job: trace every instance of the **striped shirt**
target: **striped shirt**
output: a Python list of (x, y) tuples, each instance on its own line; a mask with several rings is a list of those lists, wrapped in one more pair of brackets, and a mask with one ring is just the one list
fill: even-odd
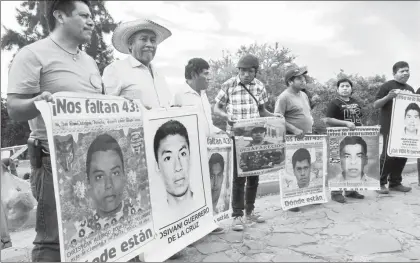
[[(251, 119), (260, 117), (259, 110), (259, 106), (263, 105), (268, 102), (268, 98), (266, 90), (263, 83), (255, 78), (250, 84), (244, 85), (254, 96), (258, 102), (258, 106), (254, 98), (246, 91), (240, 83), (239, 75), (230, 79), (223, 83), (219, 92), (215, 99), (216, 102), (226, 106), (226, 110), (229, 117), (234, 120)], [(228, 132), (231, 128), (228, 123), (227, 128)]]

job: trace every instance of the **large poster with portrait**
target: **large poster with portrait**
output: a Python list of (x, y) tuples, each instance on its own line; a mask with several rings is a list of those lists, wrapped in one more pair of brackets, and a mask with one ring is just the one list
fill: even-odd
[(165, 260), (190, 244), (205, 236), (217, 227), (213, 218), (212, 199), (211, 195), (207, 148), (207, 139), (203, 131), (198, 124), (198, 116), (197, 109), (193, 107), (183, 107), (185, 108), (158, 109), (145, 112), (145, 120), (144, 124), (146, 145), (147, 163), (149, 168), (151, 200), (153, 211), (154, 224), (157, 234), (154, 246), (144, 253), (144, 260), (153, 262)]
[(349, 191), (370, 190), (380, 190), (380, 162), (380, 148), (379, 146), (380, 126), (365, 126), (363, 127), (357, 127), (354, 131), (347, 128), (327, 128), (328, 140), (328, 185), (330, 190), (345, 190)]
[(212, 202), (214, 219), (216, 223), (229, 219), (232, 211), (231, 204), (232, 183), (233, 177), (233, 156), (232, 139), (226, 135), (216, 135), (213, 137), (208, 137), (207, 139), (208, 161), (210, 177), (211, 189)]
[(394, 99), (392, 113), (388, 147), (387, 151), (389, 156), (411, 158), (420, 158), (420, 95), (414, 94), (400, 94)]
[(146, 160), (142, 115), (137, 102), (109, 96), (91, 97), (68, 93), (55, 93), (53, 103), (35, 102), (46, 124), (53, 175), (54, 186), (58, 220), (61, 258), (63, 262), (126, 261), (138, 255), (154, 240), (154, 230), (150, 197), (149, 177)]
[(293, 135), (286, 135), (286, 159), (284, 167), (280, 173), (280, 189), (281, 205), (284, 210), (307, 205), (327, 202), (325, 191), (325, 178), (327, 171), (327, 149), (326, 136), (322, 135), (308, 135), (300, 139)]
[(280, 170), (285, 157), (284, 152), (285, 120), (281, 117), (265, 117), (263, 118), (259, 118), (243, 120), (240, 120), (234, 123), (233, 127), (237, 164), (238, 177), (253, 176), (258, 176), (277, 172)]

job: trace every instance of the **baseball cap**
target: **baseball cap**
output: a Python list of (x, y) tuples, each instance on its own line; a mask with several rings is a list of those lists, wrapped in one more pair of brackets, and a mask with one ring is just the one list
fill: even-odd
[(267, 128), (260, 126), (256, 126), (258, 127), (254, 127), (251, 131), (251, 133), (260, 131), (264, 131), (265, 133), (266, 129)]
[(289, 80), (293, 77), (296, 77), (302, 75), (307, 74), (307, 71), (308, 72), (306, 67), (297, 67), (290, 69), (286, 72), (285, 77), (285, 83), (287, 84)]

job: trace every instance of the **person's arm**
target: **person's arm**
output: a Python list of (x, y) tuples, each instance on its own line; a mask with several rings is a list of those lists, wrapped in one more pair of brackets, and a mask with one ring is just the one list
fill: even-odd
[(8, 113), (11, 118), (17, 121), (27, 121), (39, 116), (40, 113), (37, 109), (34, 103), (36, 101), (45, 100), (52, 103), (53, 99), (51, 93), (47, 92), (41, 92), (40, 87), (40, 78), (42, 67), (42, 65), (34, 53), (26, 48), (22, 48), (15, 56), (9, 70), (8, 79), (8, 85), (7, 108)]
[(281, 114), (277, 113), (274, 112), (274, 113), (269, 112), (266, 108), (266, 105), (269, 100), (265, 87), (263, 86), (260, 94), (259, 95), (259, 103), (258, 108), (260, 116), (261, 117), (277, 117), (282, 116)]
[(221, 117), (226, 120), (228, 120), (228, 115), (225, 109), (225, 105), (224, 105), (220, 102), (216, 102), (213, 109), (214, 110), (214, 114)]
[(259, 109), (259, 113), (261, 117), (277, 117), (281, 114), (272, 113), (267, 110), (265, 104), (264, 105), (260, 105)]
[(343, 127), (347, 127), (351, 129), (353, 129), (357, 126), (352, 122), (341, 120), (339, 119), (340, 109), (338, 105), (333, 101), (328, 105), (326, 117), (324, 119), (325, 124), (330, 127), (338, 127), (336, 126)]
[(373, 107), (376, 109), (382, 108), (383, 106), (398, 95), (399, 91), (398, 89), (394, 89), (390, 91), (389, 92), (386, 83), (382, 85), (376, 97), (376, 101), (373, 103)]
[(219, 116), (228, 121), (228, 115), (226, 111), (226, 106), (228, 99), (227, 88), (228, 90), (228, 85), (222, 85), (220, 90), (217, 95), (215, 99), (216, 102), (214, 106), (213, 111), (215, 115)]

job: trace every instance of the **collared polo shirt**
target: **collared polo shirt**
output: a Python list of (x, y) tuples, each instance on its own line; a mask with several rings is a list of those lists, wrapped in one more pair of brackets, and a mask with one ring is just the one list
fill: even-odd
[(104, 69), (103, 77), (103, 81), (107, 94), (119, 95), (133, 99), (140, 99), (144, 106), (155, 108), (169, 107), (172, 100), (172, 93), (169, 88), (163, 75), (151, 65), (150, 67), (153, 75), (150, 72), (149, 68), (130, 55), (125, 60), (116, 60)]

